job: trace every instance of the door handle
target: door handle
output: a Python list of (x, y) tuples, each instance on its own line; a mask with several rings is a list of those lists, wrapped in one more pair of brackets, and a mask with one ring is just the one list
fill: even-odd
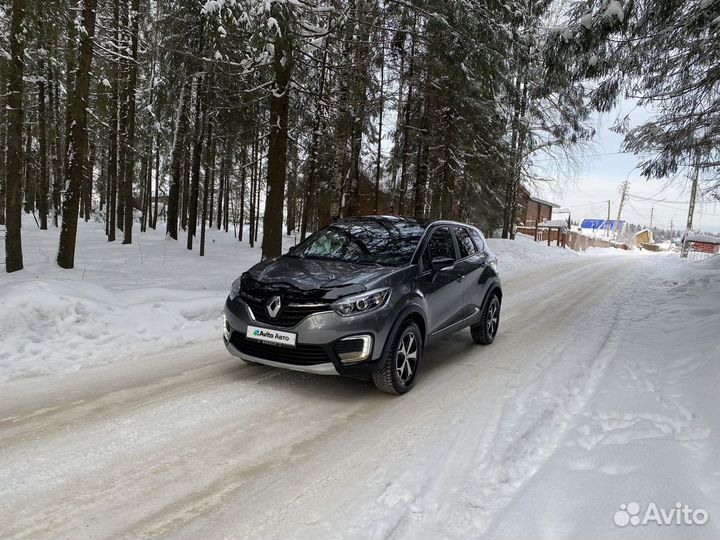
[(459, 283), (463, 281), (464, 277), (465, 276), (460, 276), (455, 280)]

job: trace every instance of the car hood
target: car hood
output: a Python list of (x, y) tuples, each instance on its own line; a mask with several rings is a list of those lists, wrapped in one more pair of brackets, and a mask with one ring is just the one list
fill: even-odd
[(366, 290), (367, 285), (392, 272), (394, 268), (337, 261), (330, 261), (282, 256), (277, 258), (261, 262), (249, 270), (249, 275), (253, 278), (266, 284), (279, 283), (288, 284), (303, 290), (318, 289), (342, 289), (343, 294), (349, 294), (353, 292)]

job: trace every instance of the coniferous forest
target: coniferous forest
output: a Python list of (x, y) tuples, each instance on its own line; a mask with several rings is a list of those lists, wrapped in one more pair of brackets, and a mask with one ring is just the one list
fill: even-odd
[(102, 219), (109, 241), (131, 244), (148, 228), (159, 228), (203, 255), (206, 228), (222, 229), (253, 245), (261, 238), (262, 257), (278, 256), (283, 234), (296, 231), (300, 239), (336, 217), (375, 213), (462, 220), (510, 237), (518, 217), (518, 186), (552, 180), (540, 163), (561, 163), (581, 154), (594, 135), (594, 113), (612, 111), (621, 100), (631, 99), (653, 111), (653, 117), (640, 126), (619, 118), (615, 129), (625, 134), (625, 149), (642, 155), (641, 170), (646, 176), (671, 178), (685, 167), (695, 167), (702, 177), (702, 197), (717, 197), (720, 126), (720, 0), (586, 0), (579, 2), (527, 0), (0, 0), (0, 220), (5, 226), (6, 272), (22, 269), (22, 214), (33, 214), (39, 228), (61, 228), (57, 262), (62, 268), (73, 268), (78, 220)]

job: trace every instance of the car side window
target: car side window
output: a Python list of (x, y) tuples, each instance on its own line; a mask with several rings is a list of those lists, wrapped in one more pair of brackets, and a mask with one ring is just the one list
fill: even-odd
[(424, 269), (429, 269), (433, 259), (441, 257), (449, 258), (455, 260), (457, 257), (455, 252), (455, 248), (450, 229), (446, 226), (441, 226), (434, 230), (431, 235), (422, 257)]
[(470, 229), (470, 233), (474, 241), (476, 246), (478, 247), (478, 251), (486, 251), (485, 243), (483, 235), (478, 231), (474, 229)]
[(460, 258), (464, 258), (476, 254), (478, 250), (469, 233), (465, 227), (455, 227), (454, 229), (457, 240), (460, 253)]

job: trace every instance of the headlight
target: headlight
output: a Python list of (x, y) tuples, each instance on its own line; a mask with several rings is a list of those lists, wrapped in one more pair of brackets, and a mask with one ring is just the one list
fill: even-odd
[(333, 309), (339, 314), (343, 316), (349, 316), (368, 312), (381, 307), (385, 305), (390, 296), (391, 288), (384, 288), (370, 291), (338, 300), (332, 304)]
[(242, 276), (233, 281), (233, 282), (231, 286), (230, 295), (230, 299), (233, 300), (238, 296), (241, 288), (241, 284)]

